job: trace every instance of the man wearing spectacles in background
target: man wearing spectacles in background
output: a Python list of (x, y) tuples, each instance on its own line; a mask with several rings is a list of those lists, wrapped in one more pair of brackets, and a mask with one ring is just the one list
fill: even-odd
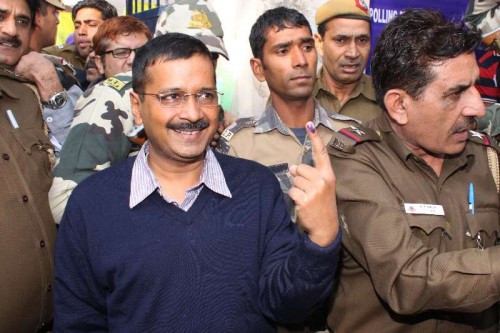
[(55, 264), (55, 331), (178, 332), (274, 332), (277, 322), (299, 320), (331, 293), (340, 244), (335, 198), (335, 179), (324, 145), (311, 122), (308, 127), (317, 163), (316, 169), (306, 165), (295, 166), (293, 174), (297, 180), (291, 194), (297, 205), (306, 233), (301, 236), (287, 214), (282, 192), (273, 174), (266, 168), (254, 162), (214, 153), (208, 146), (218, 127), (219, 109), (213, 60), (210, 52), (200, 40), (184, 34), (170, 33), (152, 40), (139, 50), (133, 64), (133, 90), (130, 94), (135, 123), (144, 124), (148, 138), (138, 155), (89, 178), (79, 185), (70, 199), (58, 234)]
[[(54, 170), (55, 179), (49, 193), (51, 207), (56, 223), (60, 221), (68, 198), (75, 186), (82, 180), (96, 171), (108, 166), (119, 156), (118, 160), (124, 159), (130, 153), (131, 145), (125, 134), (133, 127), (133, 121), (129, 105), (123, 107), (124, 97), (128, 99), (130, 84), (121, 80), (118, 74), (131, 70), (132, 62), (135, 56), (135, 50), (153, 37), (147, 26), (139, 20), (130, 16), (121, 16), (109, 19), (102, 23), (93, 39), (96, 55), (96, 64), (99, 70), (107, 79), (86, 91), (76, 104), (74, 119), (69, 133), (61, 151), (59, 160)], [(108, 144), (117, 149), (108, 160)]]

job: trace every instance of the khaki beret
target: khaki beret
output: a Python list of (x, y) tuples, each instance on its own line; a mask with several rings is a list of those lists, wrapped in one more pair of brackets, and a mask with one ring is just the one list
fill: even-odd
[(370, 21), (370, 16), (369, 9), (365, 1), (366, 0), (329, 0), (319, 7), (316, 13), (315, 19), (317, 26), (324, 22), (332, 18), (337, 17), (343, 17), (347, 18), (360, 19)]
[(48, 3), (61, 10), (64, 10), (65, 8), (64, 4), (63, 4), (62, 0), (44, 0)]

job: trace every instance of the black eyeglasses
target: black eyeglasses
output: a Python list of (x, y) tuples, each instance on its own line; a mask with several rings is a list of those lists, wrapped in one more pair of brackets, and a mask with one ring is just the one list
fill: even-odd
[(180, 90), (169, 92), (163, 92), (156, 94), (152, 93), (138, 92), (136, 93), (140, 95), (153, 96), (157, 98), (161, 105), (167, 107), (172, 108), (182, 107), (189, 96), (193, 96), (195, 100), (200, 106), (205, 107), (215, 107), (219, 105), (218, 100), (218, 96), (224, 94), (219, 92), (214, 89), (204, 89), (206, 90), (201, 90), (194, 93), (187, 93), (184, 91)]
[(111, 53), (114, 58), (123, 59), (128, 58), (133, 50), (133, 52), (135, 52), (139, 49), (137, 48), (133, 49), (127, 48), (116, 48), (116, 49), (103, 52), (103, 54), (107, 54)]

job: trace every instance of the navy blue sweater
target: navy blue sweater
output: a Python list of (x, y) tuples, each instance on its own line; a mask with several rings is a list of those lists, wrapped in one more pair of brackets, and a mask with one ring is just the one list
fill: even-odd
[(131, 159), (88, 178), (76, 188), (68, 203), (58, 234), (55, 267), (55, 331), (64, 332), (274, 332), (276, 322), (298, 322), (330, 295), (340, 244), (340, 236), (330, 247), (320, 248), (306, 237), (300, 237), (295, 226), (290, 221), (279, 185), (273, 174), (265, 167), (253, 162), (216, 154), (233, 197), (229, 198), (219, 195), (205, 187), (187, 213), (166, 202), (156, 192), (132, 209), (128, 208), (132, 165), (135, 159)]

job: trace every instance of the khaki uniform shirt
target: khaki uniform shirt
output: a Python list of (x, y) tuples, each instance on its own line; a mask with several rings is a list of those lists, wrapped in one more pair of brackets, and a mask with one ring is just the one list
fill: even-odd
[[(311, 142), (307, 136), (304, 142), (300, 142), (290, 129), (282, 122), (272, 105), (268, 105), (264, 113), (258, 116), (247, 118), (240, 118), (223, 132), (217, 149), (221, 152), (234, 156), (255, 161), (270, 167), (278, 179), (285, 196), (290, 215), (295, 222), (295, 211), (293, 203), (288, 194), (291, 187), (291, 175), (288, 170), (289, 165), (297, 165), (301, 163), (313, 165), (312, 147)], [(332, 113), (327, 113), (315, 100), (314, 125), (326, 145), (335, 131), (350, 125), (358, 125), (357, 121), (347, 117)]]
[[(500, 247), (494, 247), (499, 231), (499, 198), (486, 153), (487, 145), (497, 145), (484, 135), (472, 131), (464, 151), (456, 156), (446, 158), (440, 177), (421, 159), (410, 152), (391, 129), (385, 114), (369, 125), (372, 129), (350, 130), (335, 134), (328, 148), (337, 179), (337, 198), (344, 250), (340, 282), (328, 320), (329, 327), (337, 333), (348, 332), (383, 332), (428, 333), (497, 332), (498, 310), (494, 305), (500, 299)], [(469, 183), (475, 185), (475, 214), (471, 213), (468, 204)], [(404, 204), (413, 204), (405, 209)]]
[(44, 48), (41, 53), (45, 53), (63, 58), (74, 67), (78, 69), (83, 70), (85, 65), (85, 60), (77, 53), (75, 45), (64, 45), (56, 45)]
[[(0, 287), (0, 332), (34, 332), (46, 325), (52, 318), (53, 253), (56, 229), (49, 207), (47, 194), (52, 180), (51, 167), (47, 151), (51, 146), (44, 130), (41, 111), (38, 99), (32, 90), (23, 83), (21, 79), (0, 69)], [(14, 119), (9, 120), (6, 110), (11, 110)]]
[(335, 95), (334, 95), (329, 91), (323, 78), (324, 76), (324, 68), (322, 67), (318, 73), (313, 95), (326, 110), (339, 113), (359, 120), (365, 123), (370, 120), (375, 118), (382, 114), (382, 110), (376, 102), (375, 92), (372, 83), (372, 78), (369, 76), (363, 74), (363, 75), (358, 84), (347, 101), (342, 106)]

